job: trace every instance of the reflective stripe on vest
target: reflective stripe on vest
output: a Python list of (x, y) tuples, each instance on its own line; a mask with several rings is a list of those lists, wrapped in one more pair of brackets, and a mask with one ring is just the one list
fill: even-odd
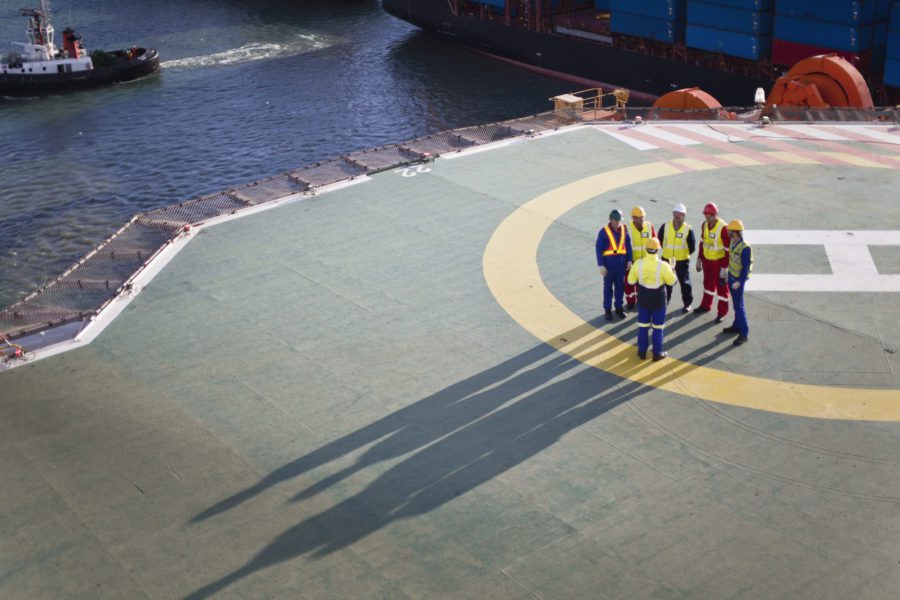
[(638, 270), (638, 284), (649, 289), (657, 289), (661, 287), (663, 283), (661, 275), (662, 263), (659, 259), (645, 258), (640, 261), (640, 266)]
[(643, 224), (642, 230), (638, 230), (635, 226), (633, 222), (629, 223), (631, 237), (632, 251), (632, 260), (635, 261), (645, 256), (646, 252), (645, 248), (647, 243), (651, 237), (652, 225), (650, 222), (645, 220)]
[(740, 278), (742, 273), (743, 267), (741, 257), (744, 248), (750, 249), (750, 263), (747, 274), (747, 280), (752, 272), (753, 258), (752, 248), (742, 240), (736, 244), (732, 244), (730, 255), (729, 266), (728, 271), (731, 276), (735, 278)]
[(612, 232), (608, 224), (604, 229), (609, 241), (609, 247), (603, 252), (602, 256), (619, 255), (624, 255), (626, 252), (626, 246), (625, 242), (626, 234), (626, 230), (624, 225), (619, 225), (619, 241), (617, 245)]
[(691, 227), (684, 221), (680, 229), (676, 231), (672, 220), (666, 226), (665, 238), (663, 247), (662, 258), (667, 259), (674, 257), (676, 261), (688, 260), (690, 256), (687, 244), (687, 238)]
[(704, 222), (702, 227), (703, 239), (703, 256), (708, 260), (718, 260), (726, 256), (727, 250), (721, 240), (721, 234), (722, 230), (726, 225), (725, 221), (719, 218), (711, 231), (707, 222)]

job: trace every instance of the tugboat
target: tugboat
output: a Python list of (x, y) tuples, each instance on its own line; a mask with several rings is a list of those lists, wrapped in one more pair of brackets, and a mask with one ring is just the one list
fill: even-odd
[(107, 52), (98, 50), (88, 54), (79, 34), (70, 28), (63, 30), (63, 48), (58, 48), (54, 43), (54, 29), (50, 22), (49, 4), (47, 0), (41, 0), (41, 9), (21, 9), (21, 15), (28, 17), (25, 43), (14, 43), (5, 62), (0, 58), (0, 96), (29, 96), (96, 87), (102, 85), (132, 80), (151, 74), (159, 69), (159, 56), (157, 50), (134, 47), (130, 49)]

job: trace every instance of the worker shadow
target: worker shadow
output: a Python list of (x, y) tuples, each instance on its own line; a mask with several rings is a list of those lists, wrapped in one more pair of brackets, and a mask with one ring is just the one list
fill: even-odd
[[(344, 471), (342, 475), (333, 475), (316, 485), (322, 489), (369, 464), (404, 454), (432, 441), (434, 436), (443, 435), (485, 415), (506, 402), (561, 375), (574, 366), (565, 355), (559, 354), (553, 346), (540, 344), (493, 367), (452, 385), (330, 443), (277, 469), (255, 484), (213, 505), (192, 518), (191, 523), (198, 523), (231, 509), (283, 481), (291, 479), (336, 460), (376, 441), (382, 441), (361, 457), (356, 468)], [(599, 318), (554, 337), (574, 344), (597, 329)]]
[[(290, 502), (301, 502), (323, 492), (355, 474), (390, 461), (397, 461), (359, 492), (283, 531), (243, 566), (189, 594), (188, 599), (206, 598), (262, 569), (299, 557), (321, 558), (342, 549), (396, 521), (422, 515), (483, 484), (550, 447), (569, 432), (612, 409), (647, 392), (645, 384), (618, 378), (597, 368), (588, 367), (576, 356), (599, 345), (610, 350), (622, 343), (597, 336), (596, 320), (555, 336), (553, 341), (566, 344), (566, 355), (544, 343), (429, 396), (334, 441), (272, 472), (262, 480), (199, 513), (190, 522), (198, 523), (217, 516), (279, 484), (365, 449), (352, 463), (294, 494)], [(611, 352), (610, 362), (622, 361), (635, 370), (644, 368), (631, 351), (624, 349)], [(675, 371), (660, 377), (663, 382), (680, 376)]]
[[(588, 344), (572, 348), (566, 348), (566, 353), (571, 354), (581, 361), (593, 363), (596, 358), (620, 347), (623, 343), (628, 345), (629, 351), (633, 354), (637, 352), (636, 341), (639, 327), (636, 316), (620, 322), (613, 326), (608, 326), (602, 316), (594, 319), (589, 324), (613, 338), (600, 343), (591, 341), (591, 336), (585, 336), (588, 340)], [(693, 337), (700, 333), (692, 330), (685, 333), (680, 337), (673, 337), (671, 334), (696, 324), (691, 319), (685, 318), (672, 320), (667, 317), (665, 329), (666, 333), (665, 347), (670, 348), (680, 342)], [(627, 351), (621, 355), (617, 353), (612, 356), (617, 357), (614, 361), (611, 356), (599, 364), (605, 369), (613, 369), (627, 360)], [(688, 317), (691, 315), (682, 315)]]
[[(598, 343), (589, 342), (567, 350), (577, 361), (588, 363), (598, 369), (630, 379), (637, 379), (643, 383), (656, 387), (663, 387), (678, 380), (694, 370), (709, 364), (735, 348), (732, 344), (733, 337), (723, 333), (716, 324), (712, 323), (716, 328), (711, 332), (707, 325), (685, 317), (670, 325), (667, 320), (666, 329), (665, 348), (677, 348), (688, 341), (703, 335), (709, 335), (708, 342), (676, 357), (678, 360), (667, 360), (660, 366), (650, 360), (642, 360), (637, 357), (637, 347), (621, 336)], [(634, 322), (631, 340), (636, 340), (638, 327)], [(676, 335), (672, 334), (681, 331)]]
[(621, 319), (615, 315), (613, 321), (607, 321), (603, 315), (598, 316), (588, 322), (597, 328), (611, 335), (618, 335), (635, 325), (636, 321), (636, 313), (627, 313), (628, 317)]
[[(711, 321), (709, 325), (693, 323), (694, 324), (686, 323), (681, 329), (690, 325), (695, 325), (690, 329), (688, 329), (676, 335), (671, 335), (667, 336), (666, 341), (668, 346), (674, 348), (683, 343), (701, 336), (706, 336), (711, 340), (710, 344), (714, 347), (733, 340), (733, 337), (722, 332), (722, 326)], [(667, 332), (672, 333), (677, 329), (673, 328)]]

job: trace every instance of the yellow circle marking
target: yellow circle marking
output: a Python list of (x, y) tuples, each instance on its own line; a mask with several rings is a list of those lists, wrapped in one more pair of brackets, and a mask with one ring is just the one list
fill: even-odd
[(657, 363), (637, 360), (635, 347), (590, 325), (564, 305), (543, 283), (537, 262), (538, 247), (547, 230), (560, 216), (591, 198), (618, 188), (682, 172), (665, 163), (655, 162), (602, 173), (567, 184), (535, 198), (516, 210), (500, 224), (489, 241), (483, 257), (484, 274), (490, 290), (504, 310), (523, 327), (545, 343), (586, 364), (620, 377), (675, 393), (715, 402), (806, 417), (879, 421), (900, 421), (900, 389), (839, 388), (784, 382), (734, 373), (701, 366), (671, 358)]

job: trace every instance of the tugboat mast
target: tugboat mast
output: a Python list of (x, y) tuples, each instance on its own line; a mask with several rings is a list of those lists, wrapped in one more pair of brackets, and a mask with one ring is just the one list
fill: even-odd
[(44, 47), (45, 53), (44, 60), (52, 60), (54, 57), (54, 30), (49, 20), (50, 15), (49, 0), (41, 0), (41, 9), (21, 9), (21, 15), (30, 17), (26, 29), (26, 34), (29, 42), (34, 45)]

